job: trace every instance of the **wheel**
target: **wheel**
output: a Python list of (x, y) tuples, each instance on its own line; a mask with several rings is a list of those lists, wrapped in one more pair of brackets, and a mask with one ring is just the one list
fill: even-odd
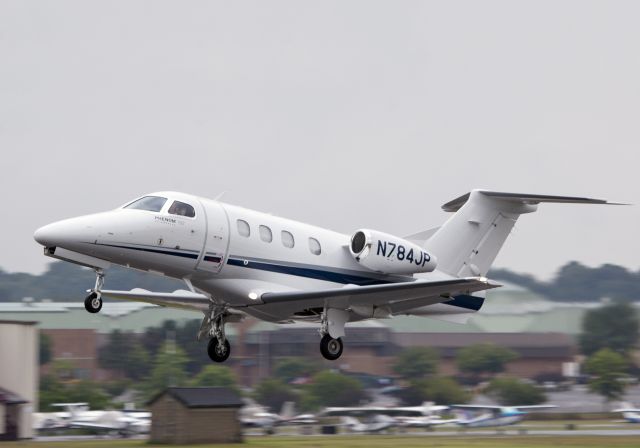
[(85, 298), (84, 305), (86, 310), (90, 313), (97, 313), (101, 310), (102, 306), (102, 300), (95, 291), (91, 293)]
[(330, 360), (334, 360), (338, 359), (341, 355), (343, 351), (343, 345), (341, 338), (333, 339), (329, 334), (325, 334), (320, 343), (320, 349), (321, 353), (325, 359)]
[(225, 340), (224, 344), (220, 345), (215, 337), (209, 341), (207, 350), (209, 356), (212, 361), (217, 362), (224, 362), (229, 358), (230, 354), (230, 344), (228, 340)]

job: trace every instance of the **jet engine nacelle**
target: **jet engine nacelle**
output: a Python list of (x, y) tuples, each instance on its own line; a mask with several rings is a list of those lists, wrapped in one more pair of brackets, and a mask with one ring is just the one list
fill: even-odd
[(352, 255), (358, 262), (369, 269), (388, 274), (409, 274), (431, 272), (436, 268), (437, 262), (435, 258), (421, 247), (401, 238), (374, 230), (362, 229), (357, 231), (352, 235), (349, 248)]

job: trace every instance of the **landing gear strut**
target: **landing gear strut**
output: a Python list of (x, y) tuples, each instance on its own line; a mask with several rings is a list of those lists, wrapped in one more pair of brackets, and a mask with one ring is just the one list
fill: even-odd
[(207, 352), (211, 360), (215, 362), (224, 362), (229, 358), (231, 350), (229, 341), (226, 339), (225, 330), (225, 319), (227, 315), (227, 307), (223, 305), (219, 305), (211, 301), (209, 308), (202, 322), (200, 330), (197, 339), (199, 340), (205, 334), (211, 337), (207, 348)]
[(84, 303), (85, 309), (90, 313), (97, 313), (101, 310), (102, 306), (101, 290), (104, 284), (104, 272), (100, 269), (96, 269), (96, 282), (94, 288), (87, 291), (91, 293), (85, 298)]

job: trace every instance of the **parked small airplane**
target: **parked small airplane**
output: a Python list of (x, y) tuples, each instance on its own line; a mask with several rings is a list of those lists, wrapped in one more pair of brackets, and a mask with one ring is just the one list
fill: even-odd
[(258, 427), (273, 431), (273, 427), (284, 425), (309, 425), (317, 423), (315, 416), (311, 414), (295, 414), (295, 406), (293, 402), (285, 402), (282, 407), (280, 414), (269, 412), (267, 408), (252, 401), (248, 400), (244, 407), (240, 409), (240, 420), (242, 425), (246, 427)]
[(493, 427), (513, 425), (522, 421), (529, 411), (555, 408), (555, 405), (539, 405), (517, 406), (502, 406), (480, 405), (451, 405), (451, 409), (463, 411), (458, 415), (457, 422), (460, 426), (471, 427)]
[[(34, 239), (45, 247), (45, 255), (93, 268), (97, 279), (85, 300), (86, 311), (96, 313), (102, 309), (102, 296), (198, 311), (205, 314), (197, 337), (209, 336), (208, 353), (212, 361), (223, 362), (230, 356), (230, 345), (225, 335), (225, 323), (238, 321), (246, 314), (271, 322), (313, 321), (320, 323), (320, 350), (325, 359), (334, 360), (342, 356), (346, 322), (403, 315), (425, 316), (463, 323), (484, 303), (483, 291), (501, 286), (484, 277), (519, 216), (536, 210), (539, 202), (607, 204), (604, 200), (573, 197), (507, 193), (475, 190), (447, 203), (441, 208), (455, 214), (442, 226), (402, 238), (375, 230), (361, 229), (349, 235), (183, 193), (161, 192), (145, 195), (111, 211), (64, 220), (42, 227), (35, 232)], [(184, 280), (187, 289), (170, 293), (141, 290), (121, 291), (104, 289), (105, 271), (112, 263)]]
[(148, 433), (150, 429), (151, 412), (135, 411), (130, 412), (95, 410), (89, 410), (89, 403), (80, 402), (76, 403), (56, 403), (51, 405), (65, 410), (58, 412), (34, 413), (34, 430), (54, 430), (80, 428), (102, 431), (114, 431), (124, 435)]
[(411, 417), (418, 417), (431, 416), (448, 409), (449, 406), (435, 405), (431, 402), (425, 402), (419, 406), (394, 406), (390, 407), (380, 406), (337, 407), (328, 407), (322, 410), (318, 415), (323, 417), (336, 416), (364, 416), (381, 415)]
[(450, 408), (447, 406), (435, 405), (429, 402), (425, 402), (420, 406), (396, 406), (392, 407), (372, 406), (350, 407), (329, 407), (320, 412), (318, 416), (323, 417), (339, 416), (360, 417), (385, 416), (392, 417), (395, 426), (406, 427), (418, 427), (427, 428), (432, 426), (458, 422), (456, 419), (441, 419), (439, 413)]
[(617, 413), (622, 413), (622, 417), (629, 423), (640, 423), (640, 408), (634, 408), (632, 404), (628, 403), (622, 403), (621, 408), (611, 411)]
[(342, 426), (346, 426), (351, 432), (371, 434), (382, 432), (394, 427), (398, 423), (392, 418), (385, 415), (374, 415), (369, 422), (363, 423), (354, 417), (346, 416), (341, 417), (341, 422)]

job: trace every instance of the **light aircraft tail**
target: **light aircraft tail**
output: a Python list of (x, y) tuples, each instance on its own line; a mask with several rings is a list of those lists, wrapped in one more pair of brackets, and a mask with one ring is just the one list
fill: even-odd
[(543, 202), (587, 204), (614, 204), (605, 200), (576, 197), (510, 193), (481, 190), (474, 190), (443, 205), (443, 210), (456, 213), (426, 241), (425, 247), (437, 257), (439, 270), (458, 277), (475, 276), (485, 276), (488, 271), (518, 218), (522, 214), (536, 211), (538, 204)]

